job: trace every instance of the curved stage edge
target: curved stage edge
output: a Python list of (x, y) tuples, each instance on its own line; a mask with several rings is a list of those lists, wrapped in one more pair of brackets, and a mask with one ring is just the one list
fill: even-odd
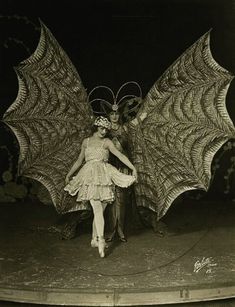
[(187, 202), (169, 213), (165, 221), (171, 231), (163, 238), (156, 235), (151, 228), (135, 233), (128, 233), (128, 243), (112, 242), (107, 249), (107, 256), (103, 259), (99, 258), (97, 250), (90, 247), (90, 231), (78, 231), (78, 235), (73, 240), (60, 240), (57, 233), (48, 233), (48, 228), (56, 221), (57, 217), (53, 208), (36, 204), (15, 203), (11, 204), (0, 204), (0, 270), (1, 274), (0, 283), (0, 301), (53, 305), (84, 306), (108, 306), (155, 305), (218, 300), (235, 297), (235, 242), (234, 238), (235, 232), (234, 218), (235, 214), (235, 203), (225, 203), (203, 202)]
[(121, 289), (105, 290), (104, 289), (92, 291), (81, 289), (71, 289), (66, 291), (63, 289), (54, 289), (44, 288), (40, 289), (20, 288), (0, 288), (0, 299), (3, 300), (17, 302), (28, 303), (75, 306), (77, 305), (82, 306), (118, 306), (145, 305), (185, 303), (224, 299), (235, 297), (235, 286), (229, 286), (225, 285), (220, 285), (210, 288), (205, 288), (177, 287), (170, 289), (154, 289), (151, 291), (144, 289), (138, 289), (130, 291)]

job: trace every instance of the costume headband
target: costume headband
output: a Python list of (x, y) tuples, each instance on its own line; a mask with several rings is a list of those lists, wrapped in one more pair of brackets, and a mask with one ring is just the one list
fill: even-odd
[(102, 116), (98, 116), (95, 120), (94, 125), (99, 127), (103, 127), (109, 130), (111, 129), (111, 122), (106, 118)]

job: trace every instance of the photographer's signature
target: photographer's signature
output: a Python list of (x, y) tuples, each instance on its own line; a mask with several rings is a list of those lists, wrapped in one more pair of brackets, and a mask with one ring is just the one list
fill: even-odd
[(194, 264), (194, 273), (198, 273), (200, 271), (204, 268), (207, 274), (208, 273), (212, 273), (212, 268), (218, 265), (216, 264), (218, 263), (215, 263), (212, 257), (204, 257), (200, 260), (197, 260)]

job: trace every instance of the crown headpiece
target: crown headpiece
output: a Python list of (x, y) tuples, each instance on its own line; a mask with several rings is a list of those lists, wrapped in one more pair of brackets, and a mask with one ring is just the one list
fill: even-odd
[(112, 125), (110, 121), (106, 118), (102, 116), (98, 116), (95, 120), (94, 122), (94, 126), (103, 127), (109, 130), (110, 130)]
[[(139, 108), (142, 101), (142, 92), (141, 88), (137, 82), (133, 81), (130, 81), (125, 83), (120, 87), (115, 95), (111, 88), (103, 85), (97, 86), (91, 90), (88, 96), (88, 100), (92, 107), (94, 113), (99, 114), (103, 114), (107, 115), (111, 112), (118, 112), (126, 118), (128, 118), (129, 113), (137, 111)], [(100, 89), (105, 90), (107, 97), (107, 94), (111, 95), (111, 99), (109, 98), (98, 98), (96, 97), (91, 100), (91, 96)], [(134, 84), (134, 90), (138, 90), (138, 94), (130, 94), (131, 91), (129, 87), (127, 95), (127, 87)], [(133, 92), (133, 87), (132, 90)]]

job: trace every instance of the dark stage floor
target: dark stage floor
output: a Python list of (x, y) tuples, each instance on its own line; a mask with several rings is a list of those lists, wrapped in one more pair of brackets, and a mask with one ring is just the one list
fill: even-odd
[(115, 242), (110, 244), (105, 259), (99, 258), (98, 251), (90, 247), (90, 235), (89, 231), (81, 227), (76, 238), (69, 240), (60, 240), (57, 233), (48, 232), (48, 227), (55, 223), (57, 217), (53, 208), (38, 204), (22, 203), (8, 204), (1, 204), (0, 211), (1, 234), (0, 239), (0, 299), (7, 305), (9, 301), (55, 305), (118, 306), (152, 304), (152, 305), (211, 300), (235, 296), (235, 218), (235, 203), (220, 203), (187, 201), (175, 210), (168, 213), (164, 220), (169, 225), (170, 233), (162, 238), (156, 235), (151, 228), (142, 230), (137, 233), (128, 233), (128, 243)]

